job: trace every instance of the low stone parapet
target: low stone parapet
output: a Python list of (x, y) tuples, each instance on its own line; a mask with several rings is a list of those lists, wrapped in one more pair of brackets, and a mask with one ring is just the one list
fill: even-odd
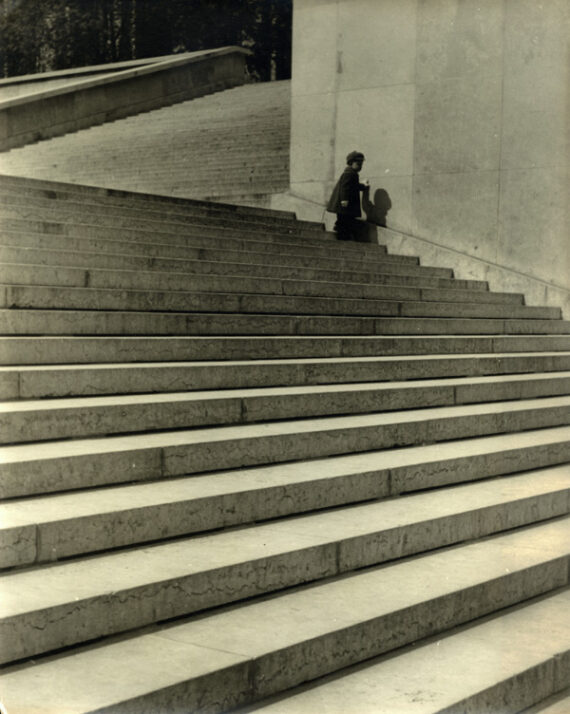
[(145, 66), (136, 66), (111, 75), (82, 80), (57, 88), (0, 102), (0, 152), (24, 145), (183, 101), (242, 84), (246, 80), (245, 59), (249, 51), (239, 47), (226, 47), (213, 50), (170, 57)]

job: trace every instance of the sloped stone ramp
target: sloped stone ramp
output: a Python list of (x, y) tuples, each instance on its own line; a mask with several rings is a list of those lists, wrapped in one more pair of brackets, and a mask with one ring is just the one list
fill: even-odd
[(338, 243), (318, 226), (274, 211), (2, 177), (0, 432), (1, 535), (0, 690), (8, 714), (36, 712), (345, 712), (560, 711), (569, 682), (568, 556), (570, 495), (570, 326), (557, 309), (525, 306), (523, 295), (491, 293), (485, 283), (456, 279), (450, 270), (420, 265), (416, 258), (388, 254), (382, 246)]

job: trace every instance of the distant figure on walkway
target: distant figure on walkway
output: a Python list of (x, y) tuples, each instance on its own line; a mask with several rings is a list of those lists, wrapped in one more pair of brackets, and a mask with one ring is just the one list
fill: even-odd
[(356, 219), (361, 216), (360, 192), (369, 190), (368, 182), (363, 184), (359, 182), (359, 174), (365, 158), (363, 153), (356, 151), (351, 151), (346, 158), (347, 165), (340, 177), (330, 197), (326, 210), (337, 215), (337, 219), (333, 230), (336, 232), (339, 240), (358, 240), (359, 230), (359, 223)]

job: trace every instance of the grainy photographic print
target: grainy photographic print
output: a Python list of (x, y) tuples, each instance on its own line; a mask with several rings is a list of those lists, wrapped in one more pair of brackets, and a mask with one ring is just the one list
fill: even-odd
[(570, 630), (568, 578), (570, 487), (570, 374), (569, 75), (570, 0), (0, 0), (0, 714), (570, 714)]

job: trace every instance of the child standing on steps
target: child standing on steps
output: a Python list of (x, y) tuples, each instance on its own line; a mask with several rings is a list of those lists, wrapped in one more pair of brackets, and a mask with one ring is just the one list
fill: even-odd
[(346, 158), (347, 165), (340, 177), (332, 193), (326, 208), (327, 212), (336, 213), (337, 219), (333, 230), (336, 232), (339, 240), (358, 240), (358, 219), (361, 215), (360, 192), (369, 190), (368, 180), (363, 184), (359, 182), (359, 174), (365, 158), (363, 153), (356, 151), (351, 151)]

